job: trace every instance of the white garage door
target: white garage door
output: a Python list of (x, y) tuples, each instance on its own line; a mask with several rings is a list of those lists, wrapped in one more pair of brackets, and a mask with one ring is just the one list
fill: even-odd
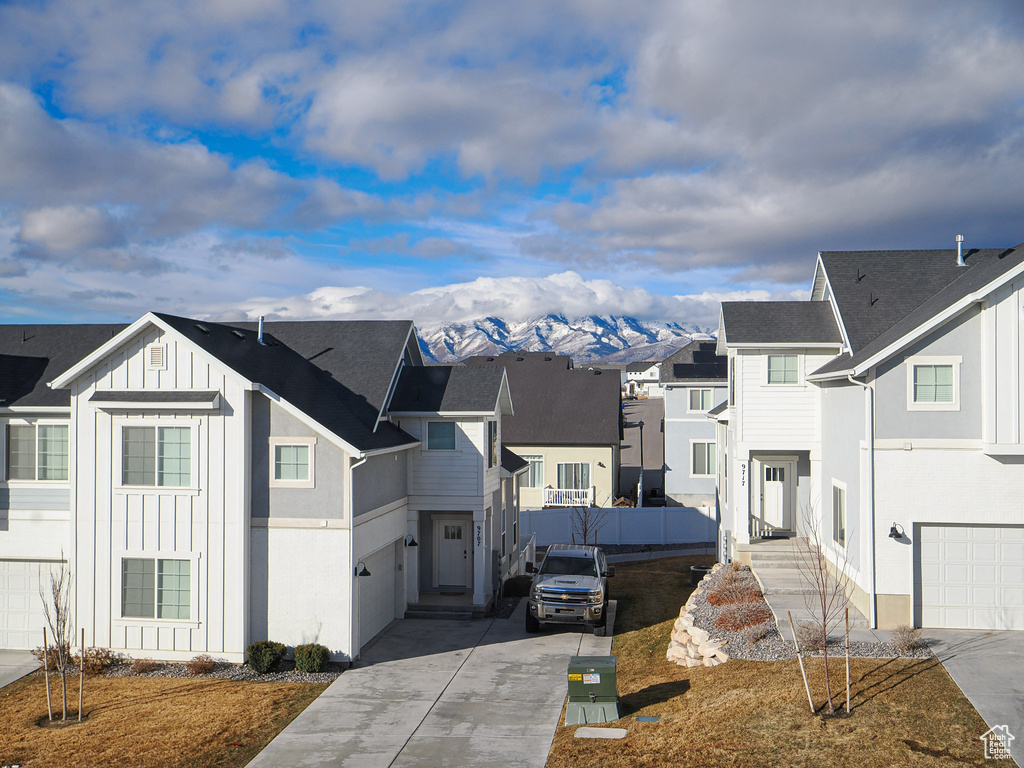
[(364, 645), (395, 619), (396, 591), (396, 564), (395, 553), (396, 547), (392, 544), (362, 559), (371, 576), (356, 577), (359, 593), (359, 624), (360, 648)]
[(0, 560), (0, 649), (31, 649), (42, 646), (43, 638), (42, 628), (46, 624), (39, 592), (40, 575), (47, 584), (52, 563), (33, 561)]
[(929, 627), (983, 629), (1024, 629), (1024, 526), (949, 526), (925, 525), (920, 527), (919, 554), (919, 589), (914, 610), (920, 626)]

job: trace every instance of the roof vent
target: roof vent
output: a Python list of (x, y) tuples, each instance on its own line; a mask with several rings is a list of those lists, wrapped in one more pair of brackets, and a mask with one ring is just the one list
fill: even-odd
[(245, 339), (246, 337), (244, 333), (238, 329), (233, 329), (232, 328), (231, 333), (240, 339)]
[(957, 244), (957, 266), (966, 266), (963, 256), (962, 247), (963, 247), (964, 237), (962, 234), (958, 234), (954, 237)]
[(201, 323), (194, 323), (194, 327), (204, 334), (209, 334), (209, 328)]
[(257, 342), (261, 345), (265, 345), (264, 336), (264, 316), (260, 314), (259, 318), (258, 329), (258, 335)]

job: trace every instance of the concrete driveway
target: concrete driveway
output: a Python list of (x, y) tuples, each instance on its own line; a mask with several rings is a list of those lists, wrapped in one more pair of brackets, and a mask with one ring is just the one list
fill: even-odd
[(524, 629), (525, 599), (510, 619), (483, 621), (402, 620), (365, 652), (355, 668), (344, 673), (250, 763), (250, 768), (336, 766), (375, 768), (428, 765), (491, 768), (498, 766), (544, 766), (566, 694), (566, 666), (570, 655), (609, 655), (611, 638), (596, 638), (577, 629), (561, 628), (527, 636)]
[(29, 651), (0, 650), (0, 688), (4, 687), (39, 668), (40, 664)]
[[(1024, 764), (1020, 756), (1024, 754), (1024, 632), (925, 629), (923, 635), (952, 678), (975, 707), (989, 726), (1006, 725), (1015, 738), (1011, 746), (1011, 753), (1019, 767)], [(979, 755), (982, 746), (979, 740)]]

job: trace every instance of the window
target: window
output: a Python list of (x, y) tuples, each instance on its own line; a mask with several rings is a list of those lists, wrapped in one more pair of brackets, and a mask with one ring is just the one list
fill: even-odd
[(66, 425), (48, 424), (9, 424), (7, 431), (7, 469), (6, 476), (7, 480), (52, 481), (68, 481), (69, 427)]
[(559, 463), (557, 466), (557, 488), (562, 489), (572, 489), (581, 490), (591, 488), (590, 477), (590, 463)]
[(798, 355), (767, 355), (767, 383), (771, 385), (794, 385), (799, 383), (798, 374)]
[(278, 481), (308, 481), (310, 477), (310, 453), (308, 445), (276, 445), (274, 455), (274, 479)]
[(500, 555), (503, 559), (506, 554), (506, 543), (507, 531), (506, 522), (507, 509), (502, 505), (501, 512), (501, 532)]
[(544, 457), (541, 455), (524, 455), (521, 457), (529, 463), (529, 469), (522, 483), (522, 487), (537, 488), (543, 487), (544, 482)]
[(716, 443), (713, 441), (691, 441), (691, 476), (714, 476), (716, 473)]
[(833, 538), (835, 542), (841, 546), (845, 547), (846, 543), (846, 489), (834, 483), (833, 488)]
[(122, 617), (170, 619), (190, 619), (191, 587), (191, 560), (136, 558), (123, 558), (122, 563)]
[(427, 423), (427, 450), (455, 450), (455, 422), (431, 421)]
[(908, 391), (908, 410), (959, 410), (959, 370), (961, 357), (918, 357), (907, 360)]
[(124, 426), (122, 432), (122, 485), (131, 486), (188, 487), (191, 481), (191, 427), (160, 427)]
[(492, 420), (487, 422), (488, 432), (488, 469), (497, 466), (499, 453), (498, 436), (498, 425), (497, 421)]
[(699, 388), (701, 389), (689, 389), (689, 400), (688, 411), (693, 412), (702, 412), (710, 410), (713, 406), (711, 389)]
[(729, 357), (729, 370), (728, 374), (729, 382), (729, 391), (728, 398), (730, 406), (734, 406), (736, 402), (735, 393), (735, 378), (736, 374), (735, 367), (735, 357)]

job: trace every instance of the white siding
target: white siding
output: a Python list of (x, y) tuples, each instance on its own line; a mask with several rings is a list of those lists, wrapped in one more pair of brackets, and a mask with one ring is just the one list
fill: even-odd
[(1004, 287), (994, 294), (983, 311), (983, 393), (984, 419), (983, 438), (985, 442), (1007, 447), (1020, 445), (1024, 412), (1024, 388), (1022, 384), (1021, 368), (1024, 363), (1024, 336), (1021, 332), (1021, 314), (1024, 310), (1024, 293), (1018, 284)]
[(806, 376), (819, 368), (835, 356), (804, 350), (781, 350), (772, 354), (798, 354), (802, 380), (796, 385), (767, 385), (767, 349), (754, 352), (740, 351), (736, 361), (737, 393), (741, 415), (737, 421), (740, 431), (738, 438), (741, 442), (770, 444), (779, 448), (816, 442), (820, 439), (818, 415), (820, 396), (818, 387), (804, 380)]
[(475, 503), (482, 505), (484, 465), (485, 422), (481, 419), (465, 419), (456, 421), (456, 449), (452, 451), (431, 451), (426, 448), (426, 423), (430, 419), (402, 418), (400, 427), (424, 442), (420, 448), (410, 451), (409, 472), (409, 496), (473, 497)]

